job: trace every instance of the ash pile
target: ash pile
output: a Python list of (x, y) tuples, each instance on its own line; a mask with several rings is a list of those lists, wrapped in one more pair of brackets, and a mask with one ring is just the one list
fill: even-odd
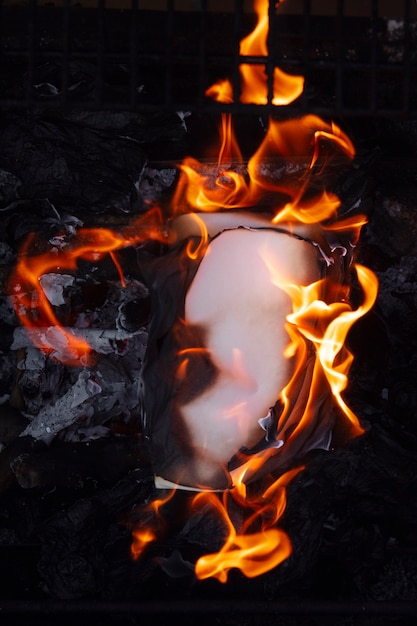
[[(353, 121), (348, 131), (359, 150), (351, 180), (345, 182), (345, 195), (361, 196), (366, 177), (369, 220), (360, 245), (359, 259), (375, 271), (381, 284), (376, 308), (355, 326), (349, 341), (356, 357), (346, 397), (367, 431), (364, 436), (329, 451), (313, 451), (305, 460), (306, 468), (288, 488), (288, 505), (281, 525), (291, 538), (294, 553), (277, 569), (250, 581), (234, 571), (226, 585), (194, 578), (193, 563), (202, 554), (220, 549), (223, 531), (211, 517), (201, 514), (185, 519), (186, 493), (175, 499), (168, 516), (173, 522), (162, 541), (153, 544), (138, 562), (130, 558), (132, 523), (143, 523), (144, 504), (155, 496), (152, 470), (142, 438), (138, 391), (150, 313), (146, 288), (141, 281), (135, 248), (125, 250), (122, 261), (126, 284), (124, 288), (112, 261), (86, 265), (76, 276), (63, 274), (45, 283), (44, 289), (64, 325), (76, 325), (92, 344), (96, 355), (94, 367), (68, 367), (37, 350), (17, 322), (7, 291), (7, 280), (25, 236), (34, 231), (50, 242), (83, 226), (112, 228), (142, 214), (152, 202), (172, 193), (176, 175), (173, 163), (189, 153), (194, 133), (206, 133), (206, 121), (197, 116), (155, 115), (146, 118), (132, 114), (79, 113), (65, 116), (57, 114), (32, 117), (16, 114), (5, 115), (1, 123), (0, 160), (2, 230), (0, 243), (1, 311), (0, 419), (0, 545), (2, 580), (1, 601), (91, 600), (121, 601), (210, 599), (316, 601), (398, 601), (417, 602), (417, 411), (416, 218), (413, 202), (416, 194), (417, 126), (414, 122)], [(336, 624), (334, 617), (287, 617), (283, 624)], [(358, 616), (347, 623), (381, 625), (381, 617)], [(230, 623), (230, 616), (217, 616), (217, 623)], [(262, 623), (262, 616), (251, 616), (247, 623)], [(392, 615), (390, 623), (406, 623)]]

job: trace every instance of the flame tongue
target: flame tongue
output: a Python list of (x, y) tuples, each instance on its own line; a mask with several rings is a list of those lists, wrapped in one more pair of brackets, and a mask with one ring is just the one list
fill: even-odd
[(122, 287), (124, 284), (124, 276), (116, 255), (117, 251), (128, 246), (151, 239), (167, 242), (167, 237), (162, 228), (162, 218), (159, 210), (153, 209), (119, 233), (104, 228), (81, 229), (74, 238), (61, 238), (61, 246), (36, 255), (32, 254), (32, 247), (36, 242), (34, 234), (29, 237), (20, 251), (19, 261), (9, 280), (10, 292), (17, 315), (24, 326), (31, 332), (39, 328), (53, 328), (54, 332), (48, 336), (43, 333), (30, 332), (31, 339), (38, 348), (70, 365), (77, 366), (91, 364), (91, 348), (87, 341), (64, 328), (57, 316), (42, 287), (42, 277), (53, 271), (69, 270), (75, 272), (80, 258), (93, 262), (99, 262), (109, 254), (117, 270)]
[[(188, 237), (181, 263), (199, 267), (185, 301), (186, 318), (175, 322), (205, 329), (207, 344), (179, 346), (173, 356), (176, 399), (191, 438), (195, 465), (203, 468), (201, 483), (207, 488), (220, 470), (235, 486), (220, 499), (210, 492), (197, 495), (192, 507), (207, 505), (222, 518), (229, 534), (220, 552), (202, 557), (195, 566), (198, 578), (215, 577), (225, 583), (230, 569), (237, 566), (247, 577), (257, 576), (281, 563), (292, 552), (289, 537), (275, 526), (285, 508), (285, 487), (300, 469), (287, 472), (275, 481), (266, 474), (290, 464), (313, 447), (328, 445), (336, 410), (355, 436), (364, 431), (343, 398), (352, 357), (345, 345), (350, 326), (370, 309), (376, 297), (377, 280), (370, 270), (353, 264), (352, 251), (366, 218), (360, 215), (339, 220), (340, 199), (324, 184), (331, 159), (348, 162), (356, 156), (354, 146), (342, 129), (311, 114), (292, 121), (270, 120), (263, 142), (246, 164), (241, 154), (229, 115), (223, 115), (217, 165), (209, 169), (191, 157), (184, 160), (173, 200), (170, 228), (165, 233), (161, 210), (156, 207), (119, 234), (105, 229), (82, 229), (70, 245), (34, 256), (31, 252), (32, 237), (23, 248), (19, 262), (10, 280), (10, 291), (19, 319), (31, 331), (43, 325), (57, 330), (51, 336), (30, 334), (39, 348), (54, 356), (55, 344), (66, 344), (66, 362), (72, 365), (91, 364), (90, 345), (62, 327), (44, 291), (45, 274), (65, 269), (74, 272), (81, 258), (95, 263), (110, 254), (123, 287), (124, 277), (116, 252), (124, 247), (153, 239), (170, 245)], [(291, 76), (275, 68), (270, 95), (262, 58), (246, 59), (241, 64), (241, 102), (259, 104), (289, 104), (302, 93), (304, 82), (301, 76)], [(255, 0), (258, 22), (253, 32), (241, 42), (241, 57), (266, 57), (268, 50), (268, 0)], [(195, 357), (211, 360), (215, 375), (205, 392), (178, 401)], [(137, 530), (132, 551), (135, 559), (162, 533), (159, 512), (162, 500), (150, 507), (155, 527)], [(347, 275), (354, 267), (365, 297), (357, 310), (350, 305)], [(207, 90), (207, 95), (230, 104), (234, 97), (231, 81), (223, 80)], [(231, 500), (249, 514), (242, 528), (236, 529), (229, 514)], [(246, 484), (261, 475), (265, 490), (255, 498), (248, 497)], [(285, 340), (277, 338), (276, 322), (279, 318)], [(264, 214), (262, 218), (238, 210), (247, 208)], [(238, 247), (223, 248), (224, 241), (239, 241)], [(299, 257), (294, 244), (309, 250)], [(213, 240), (225, 229), (236, 229)], [(173, 433), (164, 432), (164, 444)], [(185, 473), (192, 471), (185, 459)], [(244, 234), (235, 228), (245, 226)]]
[[(268, 56), (267, 40), (269, 28), (268, 10), (269, 4), (268, 0), (255, 0), (254, 7), (258, 17), (258, 23), (254, 30), (244, 39), (240, 43), (240, 55), (245, 56)], [(240, 100), (245, 103), (266, 104), (268, 100), (267, 84), (265, 73), (265, 65), (243, 64), (240, 66), (242, 78), (242, 91)], [(300, 96), (304, 88), (304, 80), (302, 76), (292, 76), (274, 67), (273, 80), (273, 92), (272, 105), (287, 105)]]
[[(240, 72), (242, 77), (240, 100), (243, 103), (263, 105), (268, 103), (268, 89), (265, 65), (252, 62), (240, 64)], [(267, 57), (268, 53), (267, 41), (269, 28), (268, 12), (269, 0), (255, 0), (254, 7), (258, 20), (254, 30), (240, 42), (240, 56), (245, 57)], [(278, 68), (274, 68), (273, 75), (273, 84), (272, 105), (288, 105), (300, 96), (304, 88), (304, 78), (300, 76), (289, 75)], [(206, 95), (220, 102), (227, 103), (233, 102), (233, 88), (229, 80), (221, 80), (206, 90)]]
[[(340, 159), (340, 164), (351, 161), (355, 154), (354, 146), (345, 133), (334, 123), (330, 124), (313, 115), (308, 115), (300, 119), (282, 122), (271, 120), (263, 141), (245, 168), (234, 134), (230, 116), (223, 115), (221, 129), (221, 143), (217, 167), (204, 165), (193, 158), (186, 158), (180, 167), (181, 173), (172, 204), (178, 213), (193, 211), (212, 212), (222, 210), (264, 206), (275, 212), (272, 219), (273, 223), (291, 222), (302, 224), (319, 224), (336, 218), (340, 200), (335, 194), (319, 187), (325, 184), (327, 167), (335, 159)], [(356, 218), (358, 224), (364, 224), (362, 216)], [(350, 221), (349, 228), (354, 228), (355, 224)]]

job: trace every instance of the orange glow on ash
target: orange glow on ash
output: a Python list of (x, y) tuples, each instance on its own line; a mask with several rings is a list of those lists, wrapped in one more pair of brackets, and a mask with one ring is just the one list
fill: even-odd
[[(35, 254), (35, 237), (31, 236), (22, 247), (18, 263), (9, 281), (10, 295), (20, 321), (30, 331), (45, 327), (54, 329), (53, 337), (30, 332), (36, 347), (54, 357), (56, 343), (65, 344), (68, 365), (92, 365), (93, 358), (88, 343), (61, 324), (41, 285), (41, 277), (53, 271), (76, 272), (79, 259), (97, 263), (109, 254), (117, 270), (121, 285), (126, 283), (117, 251), (152, 240), (171, 245), (181, 239), (180, 220), (186, 217), (186, 226), (192, 233), (184, 247), (186, 259), (201, 260), (207, 252), (212, 236), (210, 214), (265, 207), (268, 228), (305, 235), (314, 246), (336, 234), (355, 246), (367, 217), (360, 215), (339, 219), (340, 198), (320, 183), (330, 163), (349, 163), (355, 156), (355, 147), (341, 128), (314, 115), (286, 121), (270, 120), (262, 143), (246, 164), (243, 159), (229, 114), (222, 114), (217, 165), (213, 168), (188, 156), (179, 167), (180, 174), (167, 220), (157, 206), (118, 233), (102, 228), (82, 229), (63, 246)], [(345, 344), (351, 326), (373, 306), (377, 293), (377, 279), (369, 269), (353, 263), (351, 268), (363, 293), (363, 302), (355, 310), (349, 300), (351, 287), (340, 279), (343, 256), (329, 245), (326, 276), (305, 285), (288, 281), (266, 250), (259, 250), (270, 284), (289, 298), (291, 310), (284, 320), (288, 340), (283, 356), (293, 365), (290, 379), (283, 389), (275, 390), (283, 408), (277, 419), (276, 444), (246, 456), (237, 451), (241, 464), (230, 472), (234, 485), (221, 496), (206, 489), (194, 497), (190, 511), (206, 506), (222, 519), (226, 532), (224, 544), (218, 553), (202, 556), (194, 566), (198, 579), (213, 577), (225, 584), (230, 569), (239, 568), (246, 577), (255, 577), (277, 566), (291, 554), (291, 540), (277, 525), (286, 508), (286, 487), (303, 468), (298, 467), (273, 478), (267, 468), (270, 460), (283, 448), (289, 466), (292, 454), (303, 450), (303, 444), (317, 427), (317, 400), (329, 394), (352, 437), (364, 433), (358, 419), (343, 398), (353, 357)], [(175, 494), (173, 490), (167, 499), (155, 500), (146, 507), (147, 522), (133, 531), (132, 557), (138, 559), (150, 543), (159, 539), (163, 530), (162, 506)], [(242, 82), (240, 100), (245, 103), (264, 104), (269, 101), (265, 65), (246, 62), (240, 65)], [(255, 30), (241, 42), (240, 54), (249, 57), (267, 56), (268, 20), (268, 0), (255, 0), (254, 6), (258, 19)], [(303, 77), (289, 75), (274, 68), (272, 104), (289, 104), (303, 92)], [(230, 357), (230, 376), (243, 391), (255, 384), (242, 346), (235, 346)], [(194, 356), (209, 355), (207, 348), (190, 346), (180, 350), (174, 377), (177, 385), (188, 378)], [(223, 80), (208, 88), (206, 95), (224, 103), (233, 103), (233, 89), (229, 80)], [(234, 419), (245, 421), (245, 403), (239, 400), (221, 415), (226, 428)], [(248, 495), (247, 484), (264, 468), (262, 478), (268, 483), (261, 494)], [(231, 504), (240, 506), (247, 515), (240, 528), (234, 526), (230, 513)], [(278, 175), (287, 162), (294, 167), (291, 175)], [(311, 377), (309, 388), (299, 391), (307, 371)]]
[[(174, 198), (173, 205), (178, 212), (193, 211), (215, 212), (221, 209), (233, 209), (256, 206), (264, 201), (267, 196), (273, 194), (282, 194), (288, 197), (288, 202), (278, 208), (272, 223), (293, 221), (308, 224), (323, 222), (336, 216), (340, 201), (336, 195), (323, 189), (312, 195), (311, 189), (316, 167), (325, 168), (331, 158), (343, 158), (350, 161), (355, 155), (354, 146), (345, 133), (335, 123), (329, 124), (311, 114), (297, 120), (283, 121), (271, 120), (263, 142), (244, 168), (243, 161), (233, 130), (230, 116), (223, 113), (221, 128), (221, 142), (219, 152), (218, 170), (216, 177), (194, 158), (186, 158), (180, 166), (181, 173)], [(264, 173), (264, 164), (274, 160), (281, 163), (286, 160), (305, 161), (305, 170), (301, 180), (297, 177), (294, 182), (285, 184), (271, 177), (270, 172)]]
[(42, 287), (40, 279), (43, 275), (53, 271), (76, 271), (78, 259), (84, 259), (96, 264), (108, 254), (117, 268), (122, 286), (124, 286), (124, 278), (122, 269), (116, 255), (117, 250), (145, 241), (151, 238), (166, 242), (167, 238), (162, 229), (162, 219), (158, 209), (154, 209), (119, 233), (103, 228), (82, 229), (78, 231), (76, 237), (60, 248), (53, 248), (35, 255), (31, 250), (37, 242), (34, 235), (29, 236), (20, 252), (18, 263), (9, 279), (9, 291), (17, 314), (22, 324), (30, 331), (35, 331), (39, 328), (54, 328), (54, 333), (50, 340), (44, 334), (31, 332), (30, 336), (36, 347), (53, 356), (56, 345), (65, 346), (66, 364), (75, 366), (92, 364), (91, 349), (87, 341), (77, 336), (75, 331), (67, 331), (59, 321)]

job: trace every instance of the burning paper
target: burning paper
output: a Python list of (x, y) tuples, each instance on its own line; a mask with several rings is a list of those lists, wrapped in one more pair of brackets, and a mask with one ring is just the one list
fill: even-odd
[[(33, 253), (34, 239), (27, 241), (9, 285), (16, 311), (39, 350), (57, 356), (56, 343), (64, 345), (68, 364), (94, 366), (94, 353), (87, 337), (60, 326), (54, 307), (49, 276), (59, 268), (69, 277), (81, 258), (96, 263), (109, 254), (124, 286), (123, 270), (116, 252), (122, 248), (141, 244), (139, 255), (140, 271), (150, 291), (151, 309), (148, 343), (141, 376), (142, 424), (158, 486), (199, 490), (191, 509), (207, 505), (224, 523), (227, 538), (221, 551), (198, 560), (195, 569), (198, 578), (215, 577), (225, 583), (229, 568), (238, 567), (248, 576), (256, 576), (281, 563), (291, 552), (290, 539), (276, 526), (285, 508), (285, 486), (301, 469), (304, 456), (310, 449), (330, 447), (334, 425), (341, 422), (352, 437), (364, 431), (343, 398), (353, 357), (345, 345), (350, 326), (373, 306), (378, 283), (371, 271), (354, 263), (354, 251), (365, 216), (353, 214), (339, 216), (340, 198), (325, 186), (329, 163), (349, 164), (356, 154), (353, 144), (340, 127), (311, 114), (289, 122), (271, 119), (262, 143), (247, 164), (241, 155), (230, 115), (222, 115), (218, 164), (203, 164), (190, 157), (184, 160), (168, 217), (157, 206), (118, 233), (103, 229), (82, 229), (61, 248)], [(241, 101), (259, 103), (268, 101), (267, 83), (262, 65), (241, 64)], [(242, 55), (266, 55), (268, 1), (256, 0), (257, 28), (242, 44)], [(271, 102), (284, 105), (301, 95), (304, 79), (275, 70)], [(156, 527), (135, 528), (132, 554), (137, 559), (150, 541), (157, 540), (164, 499), (150, 503)], [(209, 89), (207, 94), (225, 103), (234, 100), (232, 85), (225, 80)], [(246, 521), (239, 530), (232, 524), (228, 509), (231, 501), (246, 510)], [(350, 302), (351, 277), (355, 276), (363, 292), (363, 303), (356, 310)], [(146, 249), (146, 242), (160, 242), (158, 251)], [(54, 328), (54, 332), (36, 332), (39, 327)], [(60, 292), (68, 277), (58, 282)]]

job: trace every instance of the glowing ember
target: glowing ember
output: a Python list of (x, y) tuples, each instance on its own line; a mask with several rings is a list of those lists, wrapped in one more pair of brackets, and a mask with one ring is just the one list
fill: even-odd
[[(336, 418), (344, 421), (353, 437), (364, 431), (343, 397), (353, 356), (345, 346), (350, 327), (374, 305), (378, 281), (369, 270), (352, 262), (352, 252), (366, 219), (362, 215), (338, 219), (339, 198), (320, 183), (330, 161), (349, 162), (356, 154), (351, 141), (339, 127), (310, 114), (292, 121), (271, 120), (263, 141), (247, 164), (243, 160), (229, 114), (222, 116), (218, 163), (214, 171), (190, 157), (182, 163), (169, 218), (165, 222), (157, 206), (119, 233), (104, 229), (84, 229), (60, 248), (34, 254), (35, 237), (28, 238), (9, 284), (16, 312), (38, 348), (54, 357), (56, 344), (65, 344), (66, 362), (72, 365), (92, 364), (91, 348), (86, 341), (61, 326), (42, 286), (48, 284), (45, 275), (62, 270), (75, 272), (79, 258), (96, 263), (109, 254), (125, 284), (117, 250), (154, 239), (183, 252), (182, 267), (196, 269), (183, 301), (183, 313), (169, 331), (187, 340), (176, 339), (172, 375), (174, 387), (172, 409), (179, 420), (175, 427), (189, 440), (186, 455), (162, 464), (161, 485), (204, 489), (192, 500), (191, 511), (207, 504), (223, 521), (227, 538), (220, 552), (199, 558), (194, 569), (198, 578), (215, 577), (225, 583), (230, 569), (238, 568), (248, 577), (257, 576), (283, 562), (291, 552), (290, 539), (277, 525), (286, 505), (286, 486), (302, 468), (282, 472), (313, 448), (328, 447)], [(241, 102), (259, 104), (268, 103), (268, 85), (263, 63), (241, 62)], [(240, 53), (244, 57), (267, 56), (268, 0), (256, 0), (257, 26), (241, 43)], [(132, 557), (138, 558), (150, 542), (157, 540), (162, 530), (161, 499), (149, 504), (149, 523), (133, 531)], [(289, 104), (303, 91), (303, 78), (274, 69), (272, 104)], [(222, 102), (232, 103), (234, 95), (230, 81), (218, 82), (206, 94)], [(355, 274), (363, 293), (363, 303), (355, 310), (349, 301), (349, 274)], [(228, 513), (232, 502), (248, 512), (241, 529), (235, 528)], [(201, 390), (189, 387), (199, 361), (209, 380)], [(263, 487), (248, 497), (247, 485), (255, 479)], [(39, 327), (56, 329), (51, 334), (32, 332)], [(294, 163), (294, 172), (284, 173), (286, 163)], [(177, 434), (165, 431), (163, 440), (174, 438)], [(221, 497), (209, 489), (224, 489)]]

